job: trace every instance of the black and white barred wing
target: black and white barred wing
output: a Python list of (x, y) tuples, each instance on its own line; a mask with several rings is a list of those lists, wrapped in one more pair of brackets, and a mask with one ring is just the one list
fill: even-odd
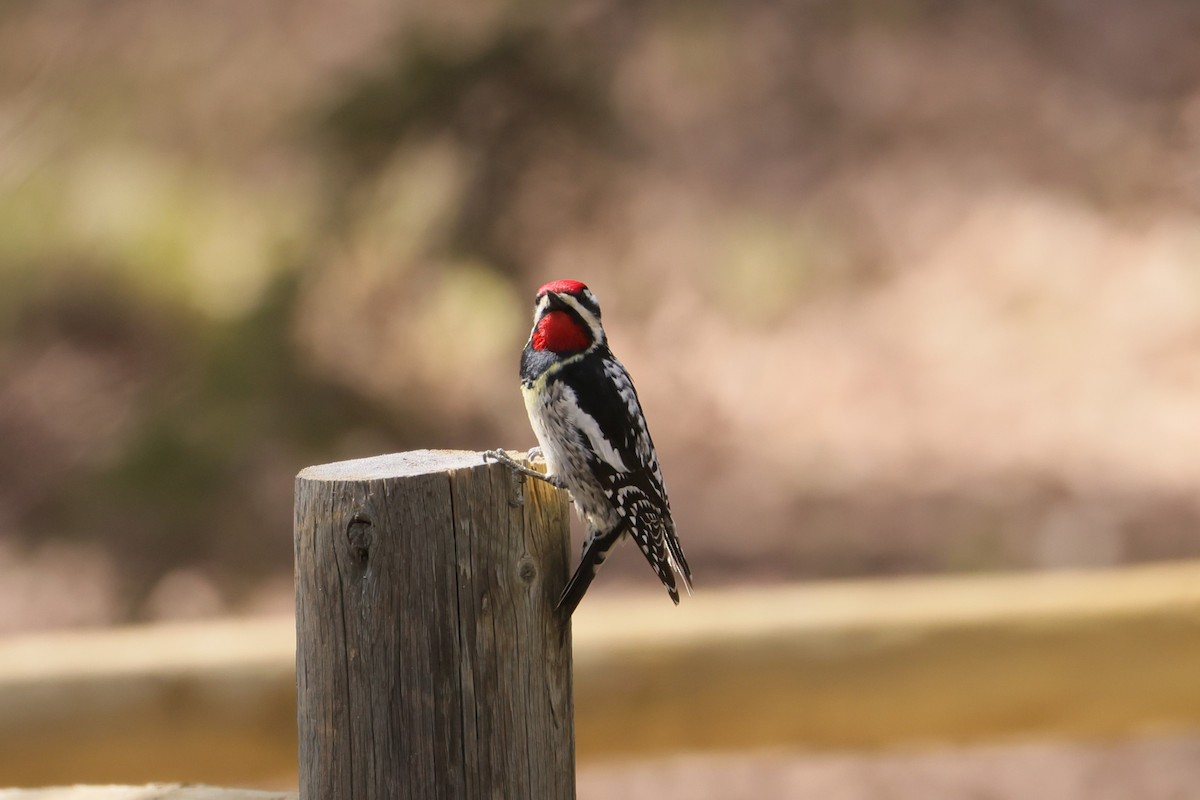
[(599, 364), (576, 377), (578, 419), (573, 421), (580, 433), (588, 439), (590, 456), (588, 465), (628, 532), (632, 536), (675, 602), (679, 600), (674, 573), (678, 573), (690, 592), (691, 572), (678, 541), (658, 460), (632, 380), (620, 362), (609, 354)]

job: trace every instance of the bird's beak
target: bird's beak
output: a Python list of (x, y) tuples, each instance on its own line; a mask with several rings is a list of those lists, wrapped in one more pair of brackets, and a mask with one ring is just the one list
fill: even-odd
[(546, 295), (548, 302), (548, 310), (566, 310), (570, 307), (561, 297), (557, 292), (548, 292)]

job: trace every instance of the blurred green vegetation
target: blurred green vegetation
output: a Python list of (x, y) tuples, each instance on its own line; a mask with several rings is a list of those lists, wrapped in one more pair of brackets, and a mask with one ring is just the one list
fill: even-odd
[[(1200, 553), (1193, 524), (1200, 511), (1173, 488), (1186, 484), (1194, 367), (1187, 337), (1198, 319), (1195, 157), (1200, 153), (1200, 12), (1183, 0), (1157, 0), (1140, 9), (1108, 0), (1084, 13), (1046, 1), (987, 8), (928, 2), (824, 4), (444, 4), (427, 8), (273, 0), (242, 7), (121, 0), (101, 7), (9, 2), (0, 14), (0, 570), (46, 569), (43, 548), (73, 542), (115, 577), (101, 620), (171, 614), (155, 591), (175, 571), (201, 575), (227, 608), (252, 608), (259, 584), (289, 576), (291, 476), (306, 464), (411, 447), (532, 444), (513, 382), (532, 289), (549, 277), (583, 277), (601, 294), (615, 347), (638, 377), (697, 571), (709, 579), (1085, 564)], [(0, 618), (0, 630), (68, 620)]]
[(91, 274), (45, 290), (30, 299), (12, 328), (11, 347), (77, 349), (90, 358), (121, 365), (137, 388), (125, 413), (132, 415), (112, 447), (65, 464), (62, 475), (23, 510), (31, 537), (52, 535), (102, 540), (128, 574), (127, 597), (132, 612), (164, 570), (195, 564), (229, 565), (226, 590), (234, 591), (258, 571), (277, 570), (287, 530), (279, 531), (279, 510), (262, 504), (286, 502), (286, 490), (263, 491), (263, 471), (287, 474), (300, 465), (323, 459), (352, 425), (368, 429), (381, 438), (402, 438), (399, 419), (353, 393), (305, 371), (289, 335), (297, 278), (287, 273), (275, 280), (252, 311), (234, 319), (214, 321), (184, 306), (139, 298), (135, 292)]
[[(83, 44), (88, 14), (57, 20), (33, 7), (13, 11), (1, 37), (34, 58), (32, 70), (7, 64), (30, 103), (26, 119), (17, 119), (0, 175), (0, 364), (10, 382), (54, 380), (70, 415), (94, 401), (105, 429), (74, 437), (37, 418), (41, 409), (14, 407), (0, 421), (11, 432), (0, 475), (20, 473), (30, 458), (44, 462), (34, 482), (15, 478), (0, 491), (9, 524), (0, 535), (30, 548), (45, 540), (103, 542), (121, 577), (115, 614), (139, 618), (157, 581), (173, 569), (197, 567), (230, 602), (252, 590), (259, 577), (287, 569), (290, 476), (307, 463), (404, 447), (463, 443), (471, 429), (431, 432), (444, 421), (435, 398), (390, 395), (384, 400), (314, 362), (296, 336), (305, 283), (323, 268), (314, 259), (349, 249), (391, 262), (349, 279), (385, 296), (381, 314), (416, 314), (424, 327), (453, 326), (443, 359), (454, 358), (458, 333), (515, 359), (523, 310), (488, 311), (518, 303), (509, 290), (497, 293), (492, 275), (518, 277), (520, 256), (497, 230), (520, 175), (549, 148), (606, 150), (618, 137), (596, 66), (562, 59), (542, 26), (506, 13), (469, 45), (400, 17), (377, 20), (393, 30), (363, 52), (365, 64), (345, 65), (325, 92), (312, 92), (288, 106), (271, 96), (286, 84), (287, 63), (270, 63), (248, 91), (200, 73), (216, 51), (230, 24), (157, 14), (138, 3), (124, 3), (117, 13), (180, 43), (176, 54), (126, 30)], [(70, 375), (28, 376), (55, 351), (66, 351), (105, 375), (98, 386), (73, 387)], [(256, 120), (243, 97), (230, 97), (253, 140), (232, 141), (220, 110), (207, 119), (195, 109), (222, 91), (263, 101)], [(49, 42), (20, 45), (23, 33), (43, 33)], [(148, 56), (145, 64), (130, 65), (129, 50)], [(36, 384), (27, 403), (41, 405)]]

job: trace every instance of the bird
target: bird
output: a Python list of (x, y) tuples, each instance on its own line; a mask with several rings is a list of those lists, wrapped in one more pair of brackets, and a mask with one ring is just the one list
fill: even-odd
[(677, 606), (680, 601), (676, 575), (690, 595), (693, 576), (678, 538), (659, 462), (634, 384), (623, 364), (612, 354), (602, 322), (597, 296), (581, 281), (563, 279), (544, 283), (536, 293), (532, 329), (520, 357), (520, 385), (528, 416), (539, 446), (529, 452), (530, 461), (540, 456), (546, 463), (545, 473), (527, 467), (501, 450), (488, 450), (484, 456), (504, 463), (514, 470), (566, 490), (587, 527), (581, 559), (555, 607), (569, 619), (574, 612), (612, 548), (626, 537), (633, 539)]

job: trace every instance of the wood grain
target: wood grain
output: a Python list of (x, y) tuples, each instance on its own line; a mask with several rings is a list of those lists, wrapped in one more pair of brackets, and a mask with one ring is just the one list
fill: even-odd
[(298, 475), (296, 489), (297, 671), (301, 799), (483, 797), (574, 797), (574, 754), (569, 640), (553, 607), (567, 577), (568, 520), (565, 497), (538, 481), (517, 482), (506, 467), (485, 463), (477, 453), (422, 451), (309, 468)]

